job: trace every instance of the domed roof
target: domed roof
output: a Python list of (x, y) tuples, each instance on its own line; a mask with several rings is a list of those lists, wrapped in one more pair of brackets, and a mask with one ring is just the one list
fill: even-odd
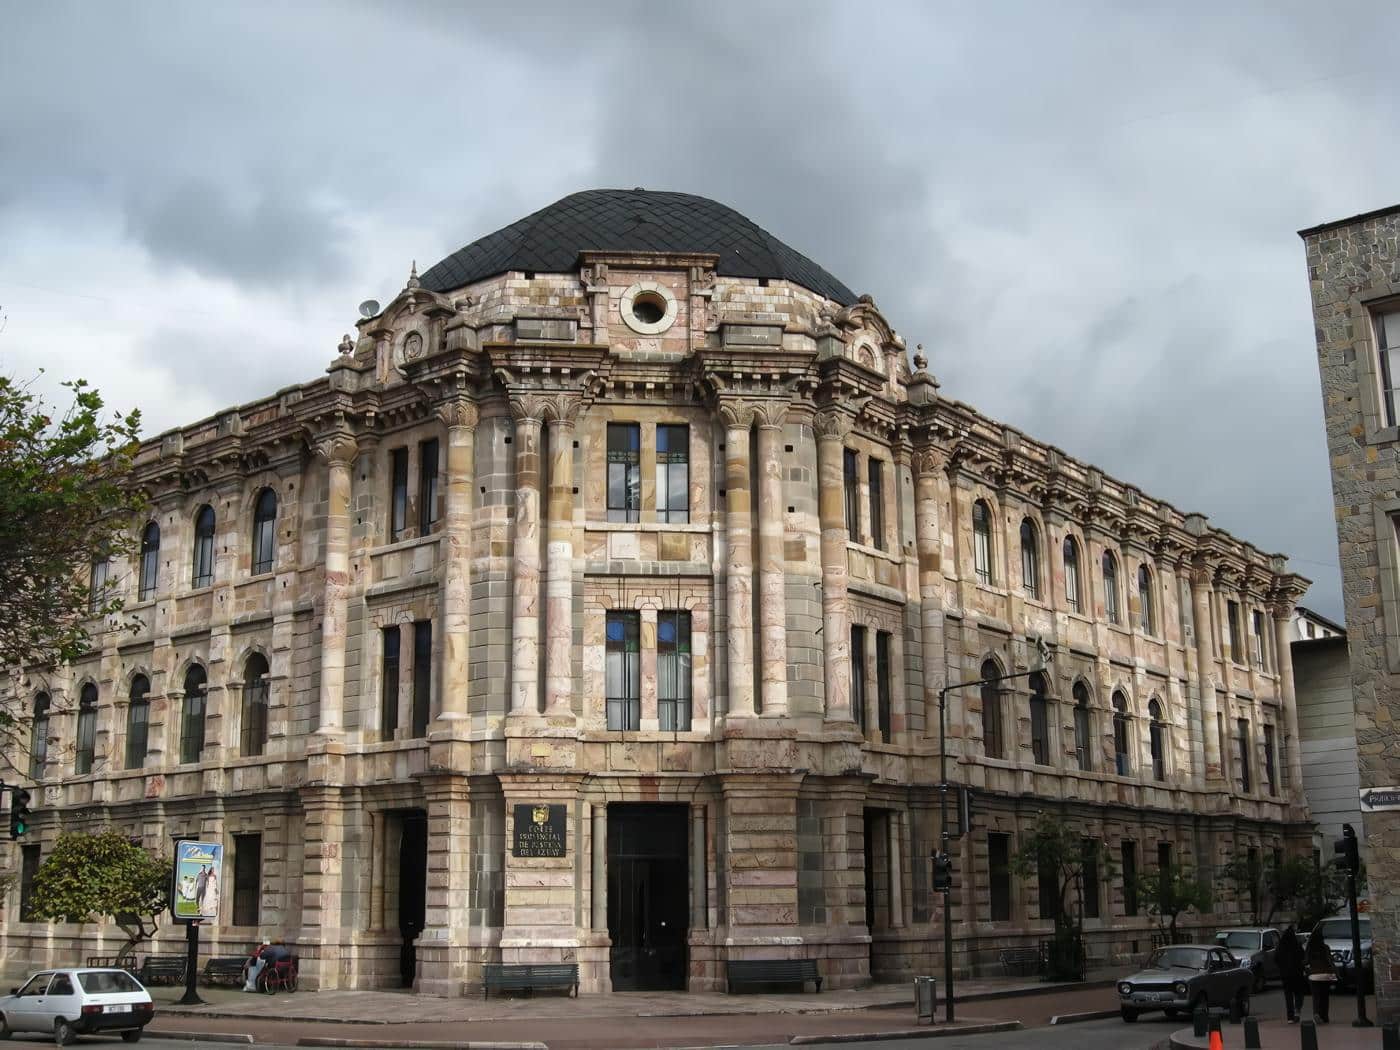
[(643, 251), (718, 254), (717, 273), (725, 276), (787, 280), (847, 306), (857, 301), (850, 289), (820, 266), (729, 207), (701, 196), (662, 191), (601, 189), (574, 193), (457, 251), (422, 273), (419, 283), (425, 288), (440, 293), (511, 270), (567, 273), (575, 270), (581, 251)]

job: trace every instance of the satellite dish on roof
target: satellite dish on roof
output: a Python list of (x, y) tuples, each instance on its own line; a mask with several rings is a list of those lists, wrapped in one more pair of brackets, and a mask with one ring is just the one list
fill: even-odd
[(360, 313), (363, 318), (368, 319), (376, 315), (380, 310), (380, 305), (377, 300), (369, 299), (362, 302), (358, 308)]

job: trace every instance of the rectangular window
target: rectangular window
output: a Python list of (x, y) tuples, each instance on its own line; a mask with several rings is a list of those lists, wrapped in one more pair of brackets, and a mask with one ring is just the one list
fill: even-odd
[(636, 612), (609, 612), (606, 618), (605, 675), (607, 726), (609, 730), (618, 731), (638, 730), (640, 722), (640, 614)]
[(390, 540), (400, 539), (405, 530), (407, 523), (408, 493), (408, 448), (399, 448), (391, 450), (391, 507)]
[(40, 867), (41, 855), (41, 848), (38, 844), (21, 846), (21, 872), (19, 890), (19, 916), (22, 921), (31, 921), (31, 902), (34, 882)]
[(381, 699), (380, 724), (380, 736), (382, 740), (393, 740), (398, 724), (399, 683), (400, 669), (400, 631), (398, 625), (382, 628)]
[(868, 473), (871, 532), (874, 546), (881, 550), (886, 550), (886, 541), (884, 533), (883, 500), (883, 465), (881, 461), (871, 458), (868, 464)]
[(1062, 905), (1058, 875), (1058, 866), (1042, 858), (1037, 866), (1038, 897), (1040, 917), (1042, 921), (1052, 921), (1058, 918)]
[(863, 732), (866, 724), (866, 678), (865, 653), (866, 627), (859, 625), (852, 625), (850, 631), (851, 698), (852, 708), (852, 716), (856, 724)]
[(233, 839), (234, 853), (233, 924), (239, 926), (257, 926), (260, 921), (261, 834), (234, 834)]
[(665, 424), (656, 427), (656, 505), (658, 522), (689, 523), (689, 428), (685, 425)]
[(1247, 849), (1246, 870), (1249, 883), (1248, 887), (1251, 917), (1253, 921), (1258, 921), (1257, 917), (1260, 910), (1260, 890), (1261, 874), (1259, 852), (1254, 846)]
[(1237, 739), (1239, 768), (1238, 775), (1240, 790), (1246, 793), (1251, 790), (1250, 747), (1250, 733), (1248, 720), (1242, 718), (1237, 720)]
[(125, 769), (139, 769), (144, 763), (148, 748), (149, 736), (149, 703), (143, 696), (138, 700), (134, 695), (131, 699), (128, 711)]
[(882, 740), (887, 743), (892, 741), (891, 667), (891, 634), (887, 632), (876, 632), (877, 717)]
[(1393, 308), (1387, 312), (1378, 314), (1375, 319), (1376, 339), (1378, 351), (1380, 387), (1386, 426), (1395, 426), (1397, 418), (1396, 405), (1396, 389), (1400, 384), (1400, 311)]
[(1100, 882), (1097, 843), (1091, 839), (1084, 839), (1082, 846), (1082, 885), (1084, 912), (1085, 918), (1100, 918)]
[(1264, 742), (1264, 759), (1266, 780), (1268, 787), (1268, 793), (1273, 796), (1278, 794), (1276, 754), (1275, 749), (1275, 730), (1273, 725), (1267, 724), (1263, 725)]
[(1122, 879), (1124, 916), (1136, 916), (1139, 912), (1137, 889), (1136, 843), (1132, 841), (1123, 841), (1120, 845), (1120, 866)]
[(436, 438), (419, 443), (419, 471), (418, 492), (419, 534), (425, 536), (430, 534), (438, 519), (437, 495), (439, 470), (439, 443)]
[(1083, 703), (1076, 703), (1074, 710), (1074, 723), (1076, 756), (1079, 769), (1083, 771), (1093, 771), (1093, 756), (1091, 744), (1092, 737), (1090, 722), (1090, 712), (1087, 705), (1087, 696)]
[(1009, 836), (1001, 833), (989, 833), (987, 838), (988, 844), (989, 892), (989, 921), (1009, 921), (1011, 917), (1011, 882)]
[(1240, 633), (1239, 606), (1237, 602), (1230, 599), (1227, 603), (1227, 616), (1230, 651), (1230, 657), (1233, 662), (1241, 665), (1245, 662)]
[(857, 453), (850, 449), (845, 449), (843, 459), (843, 473), (845, 524), (849, 539), (854, 542), (860, 542), (860, 526), (857, 458)]
[(105, 558), (92, 560), (90, 571), (89, 600), (89, 613), (95, 615), (100, 612), (107, 599), (107, 587), (109, 572), (109, 561)]
[(1158, 888), (1159, 892), (1159, 908), (1164, 911), (1172, 876), (1172, 844), (1168, 842), (1159, 842), (1157, 849), (1157, 864), (1159, 876)]
[(1033, 762), (1039, 765), (1049, 765), (1048, 702), (1042, 693), (1033, 692), (1029, 703), (1030, 725)]
[(1254, 648), (1253, 657), (1253, 664), (1258, 669), (1264, 669), (1266, 665), (1266, 658), (1265, 637), (1263, 629), (1263, 613), (1259, 610), (1252, 610), (1251, 622)]
[(412, 737), (419, 738), (426, 736), (430, 717), (432, 673), (432, 641), (433, 633), (431, 621), (415, 621), (414, 626), (414, 653), (412, 697)]
[(641, 494), (640, 469), (640, 424), (610, 423), (607, 427), (607, 520), (611, 522), (638, 522), (640, 518)]
[(657, 637), (657, 684), (659, 728), (664, 731), (689, 731), (691, 727), (692, 670), (691, 619), (690, 613), (685, 611), (662, 611), (658, 614)]

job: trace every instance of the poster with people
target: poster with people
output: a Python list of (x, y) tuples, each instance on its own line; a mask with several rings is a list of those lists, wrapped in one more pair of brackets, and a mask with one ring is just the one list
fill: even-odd
[(218, 918), (221, 892), (223, 844), (181, 840), (176, 845), (172, 912), (176, 921), (212, 921)]

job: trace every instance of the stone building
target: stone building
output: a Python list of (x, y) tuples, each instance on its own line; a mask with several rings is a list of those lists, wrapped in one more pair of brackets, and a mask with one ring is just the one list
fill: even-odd
[[(1302, 230), (1310, 281), (1340, 555), (1361, 790), (1400, 786), (1400, 759), (1394, 750), (1395, 722), (1400, 715), (1400, 475), (1397, 471), (1397, 441), (1400, 437), (1396, 408), (1400, 338), (1400, 206)], [(1378, 1002), (1383, 1018), (1400, 1016), (1400, 813), (1389, 809), (1364, 814)]]
[[(105, 931), (25, 922), (22, 891), (59, 829), (115, 825), (159, 849), (178, 833), (220, 839), (229, 850), (223, 917), (205, 936), (232, 948), (271, 934), (295, 940), (314, 987), (382, 987), (410, 980), (429, 993), (463, 994), (488, 961), (576, 960), (586, 989), (722, 988), (724, 960), (780, 954), (815, 957), (831, 987), (933, 971), (944, 918), (953, 922), (961, 971), (995, 967), (999, 948), (1038, 941), (1052, 926), (1052, 898), (1011, 872), (1020, 832), (1044, 809), (1108, 843), (1115, 865), (1084, 880), (1092, 958), (1146, 949), (1154, 928), (1131, 874), (1165, 864), (1210, 870), (1230, 857), (1309, 848), (1288, 640), (1289, 616), (1307, 584), (1272, 556), (947, 396), (872, 301), (730, 209), (700, 197), (637, 190), (580, 192), (448, 256), (359, 323), (323, 377), (147, 441), (135, 469), (154, 506), (133, 564), (93, 565), (94, 582), (121, 589), (139, 629), (99, 623), (91, 656), (56, 673), (12, 672), (3, 688), (33, 729), (38, 829), (8, 861), (19, 877), (0, 935), (8, 959), (61, 959), (99, 949)], [(971, 826), (956, 828), (953, 915), (930, 890), (938, 838), (938, 692), (943, 685), (1029, 670), (1037, 636), (1054, 652), (1046, 673), (948, 695), (950, 775), (975, 791)]]

